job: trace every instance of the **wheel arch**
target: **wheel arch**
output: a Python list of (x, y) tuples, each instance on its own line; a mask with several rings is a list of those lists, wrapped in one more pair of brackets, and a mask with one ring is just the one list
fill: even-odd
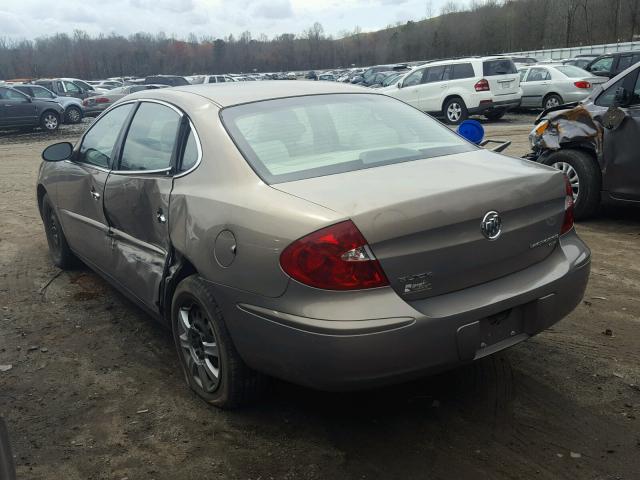
[(159, 306), (162, 318), (169, 327), (171, 324), (171, 306), (174, 293), (179, 283), (186, 278), (194, 274), (198, 274), (197, 270), (191, 261), (183, 254), (171, 246), (165, 267), (165, 270), (161, 284), (161, 290), (159, 296)]
[(447, 94), (447, 95), (444, 99), (441, 106), (441, 112), (445, 113), (444, 112), (445, 106), (449, 100), (455, 99), (456, 98), (462, 101), (466, 108), (466, 103), (460, 94), (456, 93), (449, 93), (451, 94)]
[(37, 186), (37, 202), (38, 208), (41, 218), (42, 218), (43, 199), (45, 195), (46, 194), (47, 194), (46, 188), (40, 182)]

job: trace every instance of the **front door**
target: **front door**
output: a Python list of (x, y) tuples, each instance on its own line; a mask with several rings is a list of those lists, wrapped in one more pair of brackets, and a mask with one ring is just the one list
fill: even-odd
[(28, 96), (14, 89), (0, 88), (0, 125), (7, 126), (21, 126), (38, 125), (37, 107), (33, 104)]
[(427, 68), (424, 73), (420, 90), (420, 102), (424, 111), (429, 112), (441, 112), (448, 87), (448, 81), (443, 80), (446, 66), (441, 65)]
[(175, 163), (177, 140), (183, 113), (165, 104), (143, 101), (137, 109), (124, 142), (118, 167), (108, 176), (104, 194), (104, 210), (109, 223), (111, 240), (111, 261), (110, 272), (125, 289), (152, 310), (157, 311), (160, 286), (170, 245), (168, 226), (169, 200), (173, 184), (172, 167)]
[[(604, 158), (603, 190), (608, 191), (612, 197), (628, 200), (640, 201), (640, 81), (639, 68), (627, 75), (627, 77), (632, 76), (624, 82), (624, 87), (628, 92), (629, 104), (622, 108), (625, 113), (625, 118), (618, 128), (610, 130), (605, 129), (603, 158)], [(617, 83), (609, 88), (616, 90)]]
[(392, 96), (405, 102), (414, 107), (422, 110), (419, 98), (419, 90), (421, 87), (422, 78), (424, 69), (419, 69), (410, 73), (399, 86), (397, 91), (391, 92)]
[(85, 261), (102, 270), (106, 268), (110, 260), (108, 226), (103, 210), (104, 189), (121, 131), (133, 109), (133, 104), (126, 104), (112, 110), (92, 125), (81, 140), (80, 146), (74, 152), (72, 160), (60, 164), (60, 180), (57, 192), (59, 215), (65, 235), (71, 249)]

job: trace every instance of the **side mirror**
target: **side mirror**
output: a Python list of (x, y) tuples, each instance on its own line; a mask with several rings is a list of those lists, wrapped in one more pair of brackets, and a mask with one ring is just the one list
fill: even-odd
[(70, 158), (72, 154), (73, 150), (73, 145), (68, 142), (61, 142), (49, 146), (43, 151), (42, 156), (43, 160), (49, 162), (57, 162), (66, 160)]
[(398, 81), (397, 84), (397, 88), (400, 89), (402, 88), (403, 84), (403, 82), (402, 81)]
[(614, 101), (613, 100), (613, 105), (619, 107), (623, 107), (627, 105), (628, 103), (628, 92), (622, 87), (618, 87), (615, 92)]

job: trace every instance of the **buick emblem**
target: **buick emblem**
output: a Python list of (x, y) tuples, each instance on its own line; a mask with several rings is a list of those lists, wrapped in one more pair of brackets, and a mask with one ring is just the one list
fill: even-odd
[(498, 239), (502, 232), (502, 225), (500, 215), (495, 211), (491, 211), (486, 213), (481, 223), (481, 230), (484, 236), (488, 239), (492, 241)]

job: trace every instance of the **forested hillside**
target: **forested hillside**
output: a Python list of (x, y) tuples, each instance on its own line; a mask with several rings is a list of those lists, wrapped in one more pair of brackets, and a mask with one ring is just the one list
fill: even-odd
[(12, 41), (0, 39), (0, 78), (59, 76), (64, 75), (91, 79), (122, 75), (144, 75), (153, 73), (182, 74), (263, 71), (283, 71), (407, 61), (477, 54), (629, 41), (640, 32), (640, 0), (491, 0), (482, 2), (473, 1), (463, 10), (452, 1), (431, 18), (394, 26), (375, 32), (363, 33), (358, 27), (337, 37), (326, 35), (318, 22), (301, 34), (284, 33), (272, 38), (261, 35), (255, 38), (249, 30), (236, 37), (217, 38), (213, 31), (210, 38), (177, 39), (164, 34), (141, 33), (127, 37), (115, 35), (92, 37), (81, 31), (61, 32), (31, 41)]

